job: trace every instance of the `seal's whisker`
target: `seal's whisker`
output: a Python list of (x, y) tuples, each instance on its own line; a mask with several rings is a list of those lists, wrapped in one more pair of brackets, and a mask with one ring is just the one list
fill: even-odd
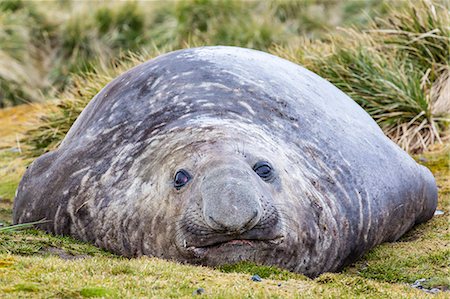
[(238, 145), (233, 143), (231, 146), (234, 151), (239, 154), (240, 153), (239, 150), (239, 146)]
[(202, 156), (201, 153), (200, 153), (198, 148), (194, 148), (196, 149), (193, 149), (193, 153), (195, 154), (196, 158), (196, 163), (198, 163), (202, 160)]
[(212, 230), (208, 227), (199, 225), (195, 223), (191, 222), (185, 222), (180, 225), (177, 225), (177, 228), (180, 230), (186, 230), (186, 228), (191, 228), (197, 230), (206, 231), (210, 231)]
[[(290, 215), (286, 214), (286, 212), (282, 211), (278, 211), (279, 214), (285, 219), (292, 223), (296, 224), (298, 228), (302, 227), (301, 223), (297, 220), (295, 219)], [(285, 225), (288, 225), (286, 222)]]

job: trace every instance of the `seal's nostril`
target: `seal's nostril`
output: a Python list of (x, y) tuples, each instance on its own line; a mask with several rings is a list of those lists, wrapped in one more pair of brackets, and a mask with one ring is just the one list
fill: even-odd
[(243, 226), (243, 230), (249, 230), (255, 226), (259, 221), (259, 213), (258, 211), (254, 211), (253, 215), (249, 221)]
[(222, 232), (230, 231), (230, 228), (226, 225), (220, 222), (221, 221), (217, 221), (211, 216), (209, 216), (210, 223), (214, 224), (212, 225), (214, 226), (209, 225), (212, 227), (217, 231)]
[(215, 220), (214, 219), (212, 216), (209, 216), (209, 218), (214, 224), (218, 225), (218, 226), (223, 228), (223, 225), (218, 222)]
[(254, 210), (253, 212), (240, 214), (232, 213), (216, 213), (213, 211), (209, 211), (218, 217), (214, 217), (211, 215), (206, 215), (205, 219), (208, 225), (213, 229), (218, 232), (236, 233), (241, 234), (251, 229), (259, 223), (260, 219), (260, 211)]
[(228, 234), (242, 233), (251, 229), (257, 224), (263, 211), (260, 199), (260, 191), (247, 176), (242, 176), (241, 169), (237, 167), (233, 167), (226, 165), (221, 167), (215, 166), (209, 173), (208, 180), (202, 181), (201, 186), (202, 210), (203, 218), (207, 225), (215, 231)]

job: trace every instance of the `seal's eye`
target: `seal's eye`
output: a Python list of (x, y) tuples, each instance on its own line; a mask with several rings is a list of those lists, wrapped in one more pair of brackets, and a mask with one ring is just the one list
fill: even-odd
[(273, 170), (271, 166), (268, 162), (264, 161), (259, 161), (261, 162), (257, 162), (253, 167), (253, 169), (263, 180), (268, 181), (272, 179), (273, 177)]
[(190, 181), (191, 177), (189, 173), (186, 170), (182, 169), (175, 174), (174, 181), (174, 187), (178, 190), (180, 189)]

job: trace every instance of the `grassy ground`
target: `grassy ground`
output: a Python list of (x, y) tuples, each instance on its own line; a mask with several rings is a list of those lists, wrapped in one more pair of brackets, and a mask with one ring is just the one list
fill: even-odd
[[(67, 237), (54, 237), (39, 231), (31, 230), (12, 232), (0, 232), (0, 298), (74, 298), (107, 297), (117, 298), (130, 297), (190, 297), (197, 293), (213, 298), (284, 298), (288, 297), (323, 298), (359, 297), (364, 298), (416, 298), (432, 296), (424, 292), (408, 286), (418, 279), (425, 278), (427, 287), (450, 288), (450, 283), (448, 279), (450, 252), (449, 216), (450, 212), (450, 143), (435, 148), (432, 152), (415, 157), (422, 163), (431, 168), (436, 177), (439, 187), (439, 209), (445, 214), (434, 218), (430, 221), (415, 228), (403, 237), (399, 242), (381, 245), (366, 254), (364, 258), (337, 274), (324, 274), (313, 280), (300, 275), (275, 268), (243, 264), (215, 269), (185, 265), (152, 258), (127, 259), (110, 254), (88, 244), (82, 243)], [(39, 112), (39, 106), (19, 106), (19, 107), (0, 110), (0, 223), (11, 224), (12, 201), (16, 187), (28, 161), (21, 158), (17, 141), (25, 130), (29, 128), (24, 119), (33, 119)], [(262, 277), (262, 282), (255, 282), (250, 279), (255, 273)], [(433, 298), (448, 298), (449, 292), (441, 292)]]

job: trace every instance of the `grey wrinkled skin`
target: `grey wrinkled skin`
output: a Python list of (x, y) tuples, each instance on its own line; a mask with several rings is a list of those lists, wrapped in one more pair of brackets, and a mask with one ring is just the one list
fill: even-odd
[[(437, 203), (437, 187), (429, 170), (418, 164), (385, 136), (369, 115), (347, 96), (327, 81), (297, 65), (266, 53), (233, 47), (203, 47), (172, 52), (135, 67), (112, 81), (89, 103), (57, 150), (40, 157), (29, 167), (20, 184), (14, 207), (14, 223), (20, 223), (48, 219), (40, 228), (52, 233), (73, 236), (118, 254), (130, 257), (144, 255), (212, 266), (245, 260), (268, 265), (275, 265), (312, 276), (328, 271), (337, 271), (376, 245), (386, 241), (395, 241), (413, 226), (431, 218)], [(265, 182), (252, 168), (259, 161), (268, 161), (274, 170), (273, 177)], [(187, 170), (193, 178), (178, 191), (174, 186), (174, 176), (179, 169)]]

